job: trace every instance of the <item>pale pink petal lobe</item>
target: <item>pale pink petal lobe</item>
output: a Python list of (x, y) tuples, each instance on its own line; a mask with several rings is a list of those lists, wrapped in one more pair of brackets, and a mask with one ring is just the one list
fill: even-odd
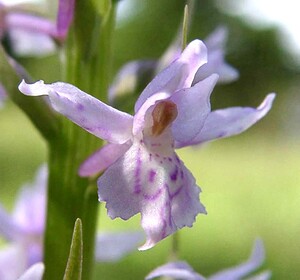
[(127, 232), (107, 232), (101, 233), (97, 235), (96, 244), (96, 260), (103, 262), (114, 262), (118, 261), (124, 257), (128, 254), (137, 249), (138, 245), (143, 241), (144, 237), (143, 233), (139, 231), (129, 231)]
[(213, 111), (207, 118), (205, 123), (202, 129), (198, 135), (190, 142), (180, 146), (194, 145), (220, 138), (224, 138), (238, 134), (246, 130), (262, 118), (268, 113), (272, 106), (273, 101), (275, 97), (275, 94), (269, 94), (258, 108), (244, 107), (233, 107), (231, 108)]
[(199, 40), (195, 40), (190, 43), (182, 53), (179, 58), (172, 63), (168, 67), (163, 70), (152, 80), (141, 94), (135, 105), (135, 112), (137, 112), (145, 101), (151, 96), (156, 93), (161, 92), (173, 93), (178, 90), (186, 87), (190, 87), (193, 80), (196, 72), (200, 66), (207, 62), (207, 51), (205, 45)]
[(177, 105), (178, 116), (174, 121), (172, 125), (172, 132), (175, 140), (181, 142), (188, 142), (198, 134), (202, 128), (208, 115), (210, 112), (210, 96), (216, 83), (218, 79), (218, 75), (214, 74), (204, 80), (196, 84), (192, 87), (180, 90), (173, 94), (169, 99)]
[(44, 84), (43, 80), (32, 84), (27, 84), (23, 81), (19, 86), (19, 90), (23, 93), (30, 96), (35, 96), (48, 95), (51, 103), (54, 109), (68, 118), (75, 123), (96, 136), (112, 143), (117, 143), (122, 144), (128, 141), (131, 136), (133, 116), (120, 111), (100, 101), (92, 96), (85, 93), (74, 86), (69, 84), (60, 82), (52, 84)]
[(181, 261), (177, 261), (179, 262), (171, 262), (161, 266), (152, 271), (151, 273), (146, 276), (145, 280), (149, 280), (160, 277), (170, 277), (175, 279), (190, 280), (205, 280), (205, 278), (199, 274), (194, 271), (192, 267), (187, 264), (188, 263)]
[(94, 153), (87, 159), (82, 163), (79, 169), (79, 175), (82, 177), (87, 177), (92, 176), (98, 174), (103, 171), (116, 161), (119, 158), (129, 149), (130, 145), (130, 144), (126, 143), (124, 144), (107, 144)]
[(257, 239), (254, 244), (251, 255), (247, 261), (232, 268), (227, 269), (219, 272), (209, 277), (209, 280), (227, 280), (231, 279), (235, 280), (242, 279), (249, 274), (254, 271), (262, 265), (265, 259), (265, 253), (263, 244), (262, 240), (258, 239)]

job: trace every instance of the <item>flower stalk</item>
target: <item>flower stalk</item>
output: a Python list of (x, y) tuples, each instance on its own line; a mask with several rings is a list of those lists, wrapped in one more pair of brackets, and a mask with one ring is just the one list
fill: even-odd
[[(45, 248), (44, 259), (46, 269), (44, 279), (62, 279), (68, 256), (70, 243), (72, 235), (74, 222), (79, 217), (82, 221), (83, 254), (82, 279), (91, 279), (93, 270), (95, 237), (96, 233), (98, 207), (97, 192), (95, 184), (91, 184), (90, 180), (78, 177), (78, 168), (84, 159), (102, 143), (97, 138), (85, 132), (69, 121), (61, 118), (58, 136), (50, 142), (49, 149), (50, 158), (47, 220), (45, 236)], [(106, 99), (108, 89), (111, 58), (111, 41), (114, 24), (114, 5), (108, 5), (105, 15), (99, 11), (92, 1), (78, 0), (76, 2), (74, 18), (65, 47), (65, 75), (64, 80), (68, 81), (85, 90), (92, 90), (102, 100)]]

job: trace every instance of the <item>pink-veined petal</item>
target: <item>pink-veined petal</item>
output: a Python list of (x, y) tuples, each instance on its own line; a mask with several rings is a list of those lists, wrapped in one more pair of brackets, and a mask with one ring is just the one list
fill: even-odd
[(254, 244), (250, 258), (244, 263), (243, 263), (232, 268), (226, 269), (219, 272), (209, 277), (209, 280), (238, 280), (243, 278), (249, 274), (254, 271), (262, 265), (265, 259), (265, 253), (263, 244), (262, 240), (258, 239), (257, 239)]
[(149, 274), (146, 276), (145, 280), (150, 280), (159, 277), (170, 277), (175, 279), (190, 280), (205, 280), (205, 278), (199, 274), (194, 271), (191, 266), (189, 266), (186, 262), (180, 261), (176, 262), (174, 262), (168, 263), (159, 267), (154, 270)]
[(124, 144), (106, 144), (106, 145), (102, 147), (94, 153), (82, 163), (79, 169), (79, 175), (82, 177), (87, 177), (95, 175), (103, 171), (116, 161), (119, 158), (128, 150), (131, 145), (131, 143), (126, 143)]
[(183, 88), (190, 87), (193, 80), (196, 72), (200, 66), (207, 62), (207, 51), (205, 45), (199, 40), (194, 40), (187, 46), (178, 59), (173, 62), (166, 68), (157, 75), (148, 85), (142, 93), (137, 101), (135, 105), (135, 111), (136, 113), (149, 97), (156, 93), (161, 92), (166, 92), (171, 94), (176, 91)]
[(181, 142), (188, 142), (198, 134), (202, 128), (209, 113), (211, 108), (210, 103), (210, 96), (215, 85), (218, 79), (218, 75), (214, 74), (209, 77), (193, 86), (193, 87), (181, 90), (173, 94), (169, 99), (176, 104), (178, 113), (177, 117), (172, 124), (172, 132), (175, 140)]
[(19, 86), (19, 90), (26, 95), (35, 96), (48, 95), (51, 103), (54, 109), (68, 118), (75, 123), (96, 136), (112, 143), (122, 144), (128, 141), (132, 134), (132, 123), (133, 117), (126, 113), (120, 111), (102, 102), (90, 95), (69, 84), (60, 82), (52, 84), (44, 84), (43, 80), (32, 84), (27, 84), (23, 81)]
[(33, 265), (28, 269), (25, 272), (18, 280), (42, 280), (43, 275), (44, 273), (45, 267), (43, 263), (40, 262)]
[(128, 254), (137, 249), (138, 245), (143, 241), (144, 237), (143, 233), (139, 231), (130, 231), (126, 232), (109, 232), (101, 233), (97, 235), (96, 244), (96, 260), (100, 262), (115, 262), (126, 256)]
[(234, 107), (226, 109), (218, 110), (211, 112), (207, 118), (205, 123), (202, 129), (198, 135), (191, 141), (183, 145), (179, 143), (177, 146), (180, 147), (199, 144), (204, 142), (220, 138), (224, 138), (238, 134), (246, 130), (266, 115), (269, 111), (271, 109), (272, 103), (275, 97), (275, 94), (269, 94), (258, 108), (244, 107)]
[(205, 213), (204, 207), (199, 201), (200, 188), (195, 184), (195, 180), (174, 152), (171, 146), (165, 148), (159, 145), (165, 145), (159, 139), (157, 143), (153, 142), (147, 144), (137, 141), (133, 145), (117, 162), (107, 169), (105, 173), (98, 179), (98, 190), (99, 200), (106, 202), (106, 207), (108, 211), (108, 215), (113, 219), (119, 217), (125, 220), (140, 212), (141, 214), (142, 226), (145, 231), (147, 238), (146, 243), (138, 249), (143, 250), (151, 248), (158, 242), (182, 227), (187, 226), (191, 227), (198, 213)]

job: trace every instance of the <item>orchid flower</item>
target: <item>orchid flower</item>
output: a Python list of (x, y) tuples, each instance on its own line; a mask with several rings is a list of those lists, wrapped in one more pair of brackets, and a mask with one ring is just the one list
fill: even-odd
[(148, 280), (164, 276), (171, 277), (172, 279), (193, 280), (239, 280), (243, 279), (254, 280), (268, 280), (271, 276), (271, 271), (265, 271), (254, 276), (248, 278), (244, 278), (259, 268), (263, 263), (265, 258), (265, 254), (263, 245), (262, 241), (258, 239), (254, 244), (251, 255), (247, 261), (241, 264), (231, 268), (223, 270), (217, 273), (206, 278), (199, 274), (194, 271), (187, 263), (182, 261), (174, 262), (169, 263), (164, 265), (157, 268), (148, 275), (144, 280)]
[[(11, 217), (0, 205), (0, 233), (6, 240), (10, 242), (3, 250), (0, 250), (0, 280), (17, 279), (27, 268), (35, 263), (42, 261), (43, 257), (43, 244), (42, 244), (45, 222), (45, 212), (47, 172), (47, 168), (44, 164), (38, 171), (35, 181), (32, 185), (25, 185), (22, 189)], [(129, 231), (130, 232), (102, 232), (97, 235), (95, 255), (97, 261), (104, 262), (114, 262), (118, 261), (123, 257), (135, 249), (142, 241), (144, 237), (142, 233)]]
[[(168, 48), (158, 61), (148, 60), (140, 60), (132, 61), (124, 65), (117, 74), (109, 90), (109, 95), (108, 95), (110, 104), (115, 104), (117, 99), (123, 96), (134, 92), (139, 89), (140, 84), (146, 81), (150, 82), (151, 75), (165, 68), (180, 56), (181, 52), (181, 39), (178, 34), (177, 37), (174, 41)], [(204, 41), (207, 48), (208, 55), (207, 62), (199, 68), (194, 79), (194, 83), (204, 79), (214, 73), (219, 75), (218, 83), (228, 83), (232, 82), (238, 78), (239, 74), (237, 70), (224, 61), (225, 52), (225, 46), (228, 35), (228, 30), (224, 27), (219, 27), (211, 33)], [(127, 102), (125, 98), (120, 101)]]
[(200, 67), (207, 63), (207, 51), (205, 45), (199, 40), (193, 40), (177, 59), (155, 77), (153, 81), (149, 83), (138, 99), (135, 105), (135, 115), (133, 116), (109, 106), (69, 84), (64, 83), (44, 84), (43, 80), (29, 85), (23, 80), (18, 89), (23, 93), (30, 96), (47, 95), (54, 109), (64, 115), (87, 131), (102, 139), (106, 140), (108, 144), (94, 154), (81, 166), (79, 173), (83, 176), (90, 176), (105, 170), (104, 174), (98, 179), (98, 194), (100, 202), (106, 202), (107, 213), (112, 219), (119, 217), (125, 220), (141, 212), (141, 224), (146, 233), (146, 242), (139, 250), (144, 250), (152, 247), (158, 242), (179, 229), (186, 226), (191, 227), (199, 213), (206, 214), (205, 208), (199, 200), (200, 189), (196, 184), (195, 179), (176, 154), (174, 148), (195, 145), (218, 138), (226, 137), (240, 133), (251, 126), (264, 116), (270, 110), (275, 94), (270, 94), (258, 108), (231, 108), (223, 110), (211, 111), (209, 97), (218, 79), (218, 75), (214, 74), (196, 83), (193, 82), (196, 73)]
[(60, 0), (59, 5), (56, 23), (44, 17), (31, 14), (27, 12), (23, 12), (16, 6), (12, 6), (6, 7), (0, 3), (0, 39), (8, 33), (12, 48), (15, 53), (21, 56), (28, 56), (32, 55), (37, 56), (45, 55), (55, 52), (55, 42), (62, 42), (66, 38), (68, 30), (73, 18), (74, 10), (75, 0)]

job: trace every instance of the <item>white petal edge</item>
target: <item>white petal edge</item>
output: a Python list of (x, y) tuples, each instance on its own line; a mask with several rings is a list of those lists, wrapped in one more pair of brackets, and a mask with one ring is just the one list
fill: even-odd
[(26, 271), (18, 280), (42, 280), (42, 279), (44, 272), (45, 268), (44, 264), (40, 262), (33, 265), (27, 270)]
[(171, 277), (176, 279), (189, 280), (205, 280), (205, 278), (199, 274), (194, 271), (191, 266), (189, 266), (186, 262), (180, 261), (176, 262), (174, 262), (168, 263), (159, 267), (154, 270), (149, 274), (146, 276), (145, 280), (150, 280), (159, 277), (164, 277), (162, 276)]
[(95, 249), (96, 256), (96, 260), (100, 262), (117, 262), (128, 254), (137, 249), (138, 245), (142, 242), (144, 238), (144, 234), (139, 231), (129, 231), (127, 232), (104, 232), (97, 235), (96, 244), (96, 251)]

